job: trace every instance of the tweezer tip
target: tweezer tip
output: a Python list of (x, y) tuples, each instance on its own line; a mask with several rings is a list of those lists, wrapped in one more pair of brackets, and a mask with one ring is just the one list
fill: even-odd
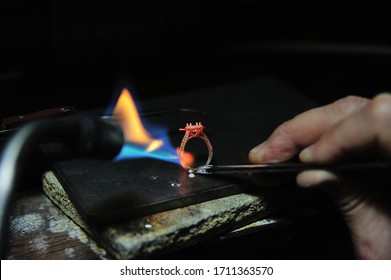
[(209, 168), (210, 169), (211, 169), (213, 165), (204, 165), (193, 169), (193, 173), (202, 174), (210, 174)]

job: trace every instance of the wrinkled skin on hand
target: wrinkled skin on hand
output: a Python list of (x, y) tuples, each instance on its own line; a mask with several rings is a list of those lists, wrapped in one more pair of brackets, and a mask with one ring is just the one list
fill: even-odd
[[(371, 158), (391, 158), (391, 94), (382, 93), (372, 99), (368, 99), (352, 96), (346, 97), (328, 105), (307, 111), (284, 123), (278, 127), (266, 141), (252, 149), (249, 154), (249, 158), (252, 163), (273, 162), (286, 161), (298, 156), (303, 163), (328, 163)], [(349, 176), (323, 170), (312, 170), (301, 172), (296, 178), (298, 185), (302, 187), (320, 187), (329, 194), (342, 212), (351, 232), (353, 242), (358, 258), (369, 259), (391, 259), (391, 198), (389, 189), (391, 186), (380, 186), (368, 178), (361, 178), (362, 174), (355, 174), (355, 176)]]

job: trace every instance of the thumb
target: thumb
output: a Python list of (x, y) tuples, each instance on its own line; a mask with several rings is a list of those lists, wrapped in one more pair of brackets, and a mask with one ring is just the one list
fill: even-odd
[(364, 177), (356, 174), (343, 174), (335, 173), (323, 170), (312, 170), (300, 173), (297, 178), (298, 185), (302, 187), (318, 187), (327, 193), (333, 200), (342, 213), (345, 220), (350, 230), (353, 243), (358, 258), (371, 259), (387, 259), (391, 258), (391, 217), (388, 196), (384, 196), (384, 192), (379, 192), (370, 187), (377, 186), (375, 189), (384, 188), (388, 188), (389, 184), (384, 184), (387, 182), (380, 182), (378, 174), (368, 174)]
[(358, 204), (361, 200), (362, 195), (357, 194), (357, 189), (363, 189), (361, 188), (349, 188), (345, 186), (357, 185), (357, 183), (346, 175), (338, 173), (325, 170), (310, 170), (299, 173), (296, 179), (298, 185), (304, 188), (315, 187), (320, 189), (329, 195), (340, 209), (343, 212), (348, 212)]

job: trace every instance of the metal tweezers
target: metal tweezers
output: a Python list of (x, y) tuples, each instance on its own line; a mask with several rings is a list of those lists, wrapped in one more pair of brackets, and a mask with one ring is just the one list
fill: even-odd
[(248, 164), (217, 165), (206, 165), (193, 169), (193, 173), (210, 175), (208, 174), (225, 174), (258, 173), (281, 173), (298, 172), (308, 170), (316, 170), (344, 171), (375, 170), (389, 168), (391, 167), (391, 161), (371, 161), (369, 162), (353, 162), (347, 163), (325, 164), (309, 164), (292, 162), (276, 163)]

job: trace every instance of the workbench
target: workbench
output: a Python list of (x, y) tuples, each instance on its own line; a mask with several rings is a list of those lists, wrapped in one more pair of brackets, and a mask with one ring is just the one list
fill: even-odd
[[(350, 259), (354, 258), (348, 233), (340, 216), (330, 205), (322, 210), (318, 207), (309, 204), (283, 215), (273, 216), (255, 222), (239, 231), (234, 231), (218, 236), (211, 240), (159, 257), (165, 259)], [(49, 200), (42, 190), (37, 189), (18, 195), (11, 221), (9, 251), (6, 259), (62, 259), (81, 260), (114, 259), (111, 255), (98, 244), (82, 229), (71, 220)], [(328, 206), (327, 200), (322, 207)]]
[[(353, 258), (349, 235), (341, 217), (329, 199), (324, 194), (311, 190), (299, 190), (292, 179), (290, 186), (273, 190), (259, 189), (262, 193), (249, 194), (241, 190), (236, 193), (229, 193), (229, 198), (209, 197), (209, 201), (194, 201), (183, 205), (184, 211), (188, 217), (206, 214), (198, 210), (209, 209), (213, 223), (220, 212), (213, 213), (214, 198), (219, 200), (221, 214), (234, 202), (243, 201), (244, 209), (240, 204), (229, 213), (229, 217), (222, 223), (210, 224), (204, 227), (205, 220), (190, 226), (179, 228), (185, 232), (186, 239), (175, 233), (167, 250), (144, 251), (133, 255), (133, 251), (126, 247), (131, 243), (125, 243), (126, 250), (114, 256), (99, 245), (109, 236), (112, 242), (118, 239), (117, 230), (125, 237), (130, 237), (124, 229), (129, 228), (132, 238), (147, 231), (134, 226), (131, 220), (125, 222), (125, 226), (106, 227), (100, 232), (95, 230), (95, 235), (71, 214), (73, 221), (54, 205), (65, 205), (56, 199), (55, 191), (45, 188), (51, 199), (47, 198), (42, 189), (42, 182), (26, 183), (16, 200), (11, 223), (10, 249), (7, 259), (101, 259), (124, 258), (237, 259), (259, 258), (272, 259), (306, 259)], [(221, 163), (228, 163), (233, 160), (240, 162), (247, 160), (247, 152), (256, 142), (266, 138), (277, 125), (298, 113), (316, 104), (275, 79), (257, 79), (239, 83), (192, 92), (177, 96), (155, 98), (144, 104), (147, 110), (155, 110), (168, 103), (174, 106), (192, 108), (211, 113), (207, 128), (212, 132), (212, 142), (216, 143), (216, 159)], [(86, 189), (81, 195), (86, 197), (93, 196), (99, 199), (99, 194), (94, 191), (95, 185), (82, 183), (89, 179), (83, 175), (76, 175), (82, 179), (73, 187), (76, 192)], [(177, 211), (179, 215), (156, 215), (157, 224), (163, 227), (167, 225), (158, 220), (163, 217), (175, 231), (175, 217), (181, 217), (181, 207), (176, 210), (171, 208), (166, 211)], [(174, 115), (169, 124), (177, 127), (178, 118)], [(235, 209), (246, 211), (243, 216), (234, 214)], [(77, 174), (77, 162), (70, 165), (74, 170), (72, 174)], [(74, 196), (70, 202), (76, 202), (82, 196)], [(230, 153), (224, 153), (231, 145), (235, 145), (235, 149), (230, 149)], [(99, 189), (110, 188), (110, 183), (106, 183)], [(89, 165), (83, 165), (86, 171)], [(208, 203), (203, 206), (196, 203)], [(204, 231), (200, 234), (200, 227)], [(269, 201), (265, 198), (274, 198)]]

